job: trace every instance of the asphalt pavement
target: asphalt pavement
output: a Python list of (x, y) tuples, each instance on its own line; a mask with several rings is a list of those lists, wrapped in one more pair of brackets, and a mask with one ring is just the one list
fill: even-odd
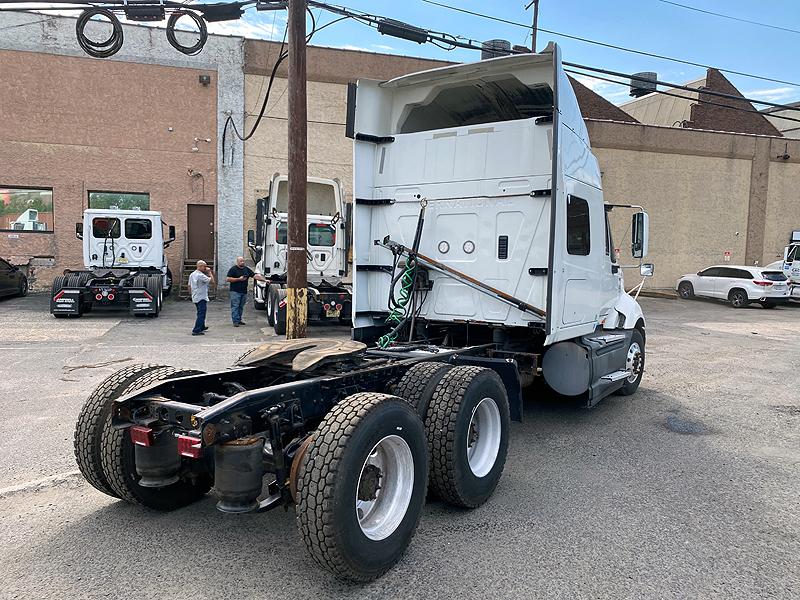
[[(800, 594), (800, 407), (796, 384), (800, 366), (800, 307), (734, 309), (717, 302), (641, 299), (648, 320), (647, 371), (636, 396), (609, 398), (591, 410), (528, 394), (523, 424), (514, 423), (507, 467), (493, 498), (475, 511), (457, 510), (434, 500), (427, 503), (415, 538), (402, 561), (378, 582), (356, 586), (341, 583), (319, 570), (303, 549), (292, 510), (237, 516), (216, 512), (213, 497), (167, 515), (146, 511), (100, 494), (78, 477), (71, 446), (75, 418), (90, 390), (116, 369), (141, 361), (208, 370), (228, 367), (240, 353), (272, 336), (262, 314), (246, 309), (247, 327), (232, 328), (225, 301), (210, 303), (207, 336), (190, 337), (193, 306), (170, 301), (157, 320), (95, 312), (81, 319), (55, 320), (48, 313), (47, 296), (0, 300), (0, 598), (537, 598), (799, 598)], [(321, 336), (349, 335), (342, 327), (311, 330)]]

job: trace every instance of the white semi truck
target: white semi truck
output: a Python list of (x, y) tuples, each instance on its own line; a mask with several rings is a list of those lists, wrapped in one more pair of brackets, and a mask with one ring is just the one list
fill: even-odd
[(793, 230), (791, 234), (789, 244), (783, 249), (783, 260), (777, 261), (767, 266), (768, 269), (781, 270), (788, 279), (790, 287), (790, 298), (796, 301), (800, 301), (800, 230)]
[(164, 236), (164, 225), (160, 212), (150, 211), (107, 209), (86, 209), (81, 223), (76, 223), (76, 237), (82, 241), (84, 270), (67, 270), (53, 281), (50, 306), (51, 312), (57, 318), (78, 317), (97, 307), (126, 310), (135, 315), (159, 316), (163, 300), (171, 291), (172, 277), (164, 250), (175, 238), (175, 226), (167, 226), (168, 236)]
[(429, 491), (453, 506), (475, 509), (490, 499), (503, 473), (511, 437), (511, 421), (523, 418), (522, 388), (540, 377), (563, 397), (591, 405), (611, 393), (633, 394), (645, 369), (645, 320), (637, 301), (625, 292), (610, 233), (608, 212), (633, 208), (632, 253), (642, 276), (653, 270), (640, 262), (648, 247), (647, 216), (640, 208), (604, 204), (599, 171), (574, 94), (555, 46), (543, 53), (518, 55), (435, 69), (384, 82), (361, 79), (348, 93), (348, 133), (354, 140), (355, 236), (354, 340), (308, 339), (271, 341), (249, 351), (230, 368), (207, 373), (152, 365), (130, 366), (105, 380), (86, 402), (76, 426), (75, 453), (82, 474), (99, 492), (153, 509), (173, 510), (195, 502), (214, 487), (219, 511), (245, 513), (293, 506), (302, 542), (318, 565), (345, 580), (369, 581), (391, 569), (412, 541)]
[[(351, 315), (352, 287), (346, 280), (349, 244), (348, 221), (339, 180), (310, 177), (307, 182), (307, 239), (308, 321), (313, 322), (340, 322), (349, 323)], [(268, 322), (274, 327), (277, 334), (282, 335), (286, 332), (286, 296), (288, 239), (287, 232), (288, 210), (288, 176), (275, 174), (270, 183), (268, 196), (260, 201), (257, 213), (258, 231), (248, 230), (248, 243), (255, 265), (255, 272), (264, 276), (268, 281), (254, 283), (254, 307), (259, 310), (266, 309)]]

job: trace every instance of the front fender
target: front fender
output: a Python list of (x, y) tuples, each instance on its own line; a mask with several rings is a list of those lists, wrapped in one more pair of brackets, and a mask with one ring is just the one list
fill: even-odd
[(618, 327), (625, 329), (632, 329), (636, 328), (637, 324), (641, 322), (642, 329), (645, 325), (645, 321), (642, 309), (636, 300), (627, 293), (621, 293), (614, 306), (614, 310), (618, 313)]

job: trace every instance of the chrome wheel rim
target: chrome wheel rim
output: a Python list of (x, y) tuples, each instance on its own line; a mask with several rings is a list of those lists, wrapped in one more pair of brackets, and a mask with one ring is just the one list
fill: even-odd
[(641, 348), (638, 342), (633, 342), (629, 348), (626, 359), (626, 368), (630, 373), (627, 379), (627, 381), (632, 383), (636, 381), (641, 371), (642, 366), (641, 362), (642, 358), (642, 353)]
[(491, 471), (496, 461), (499, 452), (502, 428), (499, 410), (495, 401), (491, 398), (485, 397), (473, 409), (467, 433), (467, 457), (470, 469), (476, 477), (484, 477)]
[(408, 443), (402, 438), (396, 435), (390, 435), (381, 439), (371, 450), (361, 468), (355, 496), (355, 506), (356, 516), (361, 530), (367, 538), (377, 541), (387, 538), (397, 529), (405, 516), (413, 494), (414, 476), (414, 460)]

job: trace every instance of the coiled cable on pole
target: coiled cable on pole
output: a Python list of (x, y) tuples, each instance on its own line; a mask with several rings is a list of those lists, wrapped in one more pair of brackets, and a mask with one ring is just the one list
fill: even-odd
[[(195, 55), (201, 52), (208, 38), (208, 33), (205, 21), (201, 16), (194, 12), (187, 10), (177, 10), (169, 16), (166, 31), (167, 39), (172, 46), (181, 53), (188, 55)], [(175, 34), (175, 30), (178, 20), (183, 16), (189, 16), (194, 22), (198, 28), (199, 38), (195, 44), (191, 46), (185, 46), (178, 42)]]
[[(96, 58), (107, 58), (118, 52), (121, 48), (123, 44), (123, 29), (119, 20), (114, 13), (107, 9), (99, 7), (92, 7), (83, 11), (76, 22), (76, 34), (78, 42), (82, 49), (89, 55)], [(88, 37), (85, 32), (86, 27), (92, 18), (97, 16), (101, 16), (108, 20), (112, 27), (111, 35), (106, 39), (102, 41), (95, 41)]]

